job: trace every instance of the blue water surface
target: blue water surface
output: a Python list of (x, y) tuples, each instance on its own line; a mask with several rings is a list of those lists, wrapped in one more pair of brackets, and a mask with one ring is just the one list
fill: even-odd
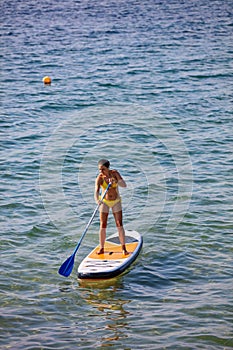
[[(189, 0), (140, 0), (62, 0), (5, 0), (1, 5), (1, 117), (0, 121), (1, 201), (1, 349), (25, 350), (72, 349), (193, 349), (232, 349), (232, 279), (233, 233), (232, 176), (233, 172), (232, 59), (233, 9), (231, 0)], [(118, 169), (128, 185), (121, 193), (124, 211), (124, 226), (142, 233), (144, 241), (143, 250), (134, 265), (123, 275), (110, 280), (86, 282), (77, 280), (77, 266), (98, 242), (98, 216), (92, 223), (77, 253), (75, 266), (69, 279), (60, 276), (57, 271), (64, 260), (71, 254), (82, 234), (95, 208), (93, 195), (98, 159), (105, 157), (110, 159), (112, 168)], [(108, 235), (115, 231), (113, 218), (109, 216)], [(52, 85), (44, 85), (41, 79), (48, 74), (52, 79)]]

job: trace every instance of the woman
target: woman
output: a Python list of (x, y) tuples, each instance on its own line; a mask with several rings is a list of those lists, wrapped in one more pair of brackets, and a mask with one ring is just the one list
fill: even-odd
[[(110, 170), (110, 162), (105, 159), (101, 159), (98, 163), (99, 174), (96, 180), (95, 187), (95, 195), (94, 193), (95, 201), (100, 205), (99, 209), (100, 213), (100, 229), (99, 233), (100, 241), (100, 249), (97, 254), (104, 254), (104, 245), (106, 238), (106, 232), (109, 210), (111, 207), (115, 220), (115, 221), (119, 236), (119, 239), (122, 246), (122, 251), (124, 255), (128, 254), (125, 244), (125, 231), (123, 225), (123, 219), (121, 202), (121, 198), (118, 190), (118, 186), (123, 187), (127, 186), (125, 182), (117, 170)], [(100, 188), (103, 194), (110, 182), (111, 184), (108, 190), (104, 199), (101, 202)]]

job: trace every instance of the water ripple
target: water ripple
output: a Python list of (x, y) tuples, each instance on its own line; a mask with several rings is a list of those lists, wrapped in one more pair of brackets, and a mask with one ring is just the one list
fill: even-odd
[[(225, 0), (185, 2), (175, 1), (105, 1), (97, 2), (68, 0), (64, 3), (60, 1), (13, 0), (1, 3), (1, 103), (0, 185), (1, 233), (1, 327), (4, 333), (1, 343), (1, 349), (104, 349), (164, 349), (171, 350), (232, 349), (232, 231), (232, 66), (232, 1)], [(93, 282), (77, 281), (76, 272), (78, 264), (98, 240), (98, 219), (94, 220), (77, 254), (74, 271), (69, 279), (62, 279), (57, 272), (60, 265), (73, 251), (94, 209), (93, 191), (97, 159), (104, 157), (110, 157), (113, 167), (119, 168), (129, 187), (122, 191), (125, 227), (140, 230), (144, 240), (143, 250), (134, 265), (121, 276), (110, 280)], [(41, 79), (46, 75), (52, 75), (52, 85), (44, 86)], [(112, 216), (108, 228), (109, 233), (115, 230)]]

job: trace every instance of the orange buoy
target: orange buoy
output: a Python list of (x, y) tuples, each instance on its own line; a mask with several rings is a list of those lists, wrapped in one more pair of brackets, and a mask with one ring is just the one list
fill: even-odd
[(47, 85), (50, 84), (51, 84), (52, 81), (50, 77), (49, 76), (45, 76), (43, 79), (43, 83)]

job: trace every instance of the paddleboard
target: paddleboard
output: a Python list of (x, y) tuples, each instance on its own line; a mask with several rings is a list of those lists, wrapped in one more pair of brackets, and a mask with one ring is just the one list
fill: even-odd
[(138, 255), (142, 247), (143, 241), (142, 236), (137, 232), (132, 230), (125, 230), (125, 238), (126, 248), (129, 253), (127, 256), (122, 253), (122, 248), (119, 240), (118, 233), (116, 233), (108, 237), (105, 242), (105, 249), (103, 254), (96, 254), (101, 247), (98, 246), (94, 249), (85, 257), (81, 263), (78, 268), (78, 279), (104, 279), (111, 278), (115, 277), (120, 274), (124, 271), (134, 262)]

